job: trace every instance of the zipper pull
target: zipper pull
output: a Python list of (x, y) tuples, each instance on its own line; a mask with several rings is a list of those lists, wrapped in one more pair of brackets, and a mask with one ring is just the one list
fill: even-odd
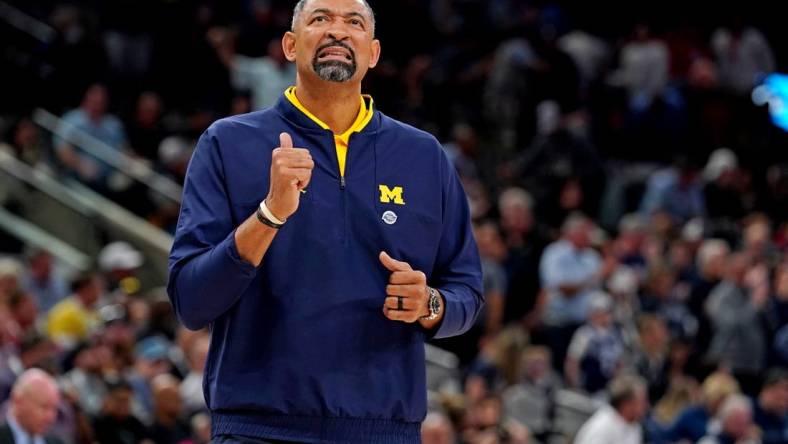
[(341, 176), (340, 179), (340, 189), (343, 190), (345, 189), (346, 185), (346, 181), (344, 176)]

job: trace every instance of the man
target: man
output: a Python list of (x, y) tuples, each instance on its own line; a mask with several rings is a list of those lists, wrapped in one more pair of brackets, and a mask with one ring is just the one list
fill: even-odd
[(238, 442), (243, 435), (258, 442), (335, 443), (418, 443), (421, 422), (426, 416), (424, 340), (458, 335), (471, 328), (483, 303), (479, 254), (472, 236), (468, 204), (454, 169), (433, 136), (386, 117), (374, 109), (371, 97), (361, 95), (361, 80), (378, 61), (381, 45), (374, 37), (375, 22), (372, 10), (364, 0), (302, 0), (295, 6), (292, 29), (282, 39), (285, 56), (297, 66), (296, 88), (289, 88), (273, 108), (218, 121), (199, 140), (186, 178), (182, 210), (170, 259), (169, 296), (182, 323), (193, 330), (210, 325), (212, 336), (205, 377), (205, 396), (212, 415), (213, 434), (219, 442)]
[(79, 342), (87, 339), (100, 325), (100, 319), (95, 306), (105, 290), (102, 278), (96, 272), (87, 272), (75, 279), (71, 286), (73, 294), (52, 307), (47, 318), (47, 335), (60, 345), (68, 349), (73, 349)]
[(625, 375), (613, 380), (609, 385), (610, 406), (599, 410), (581, 427), (575, 439), (574, 444), (639, 444), (643, 442), (642, 431), (639, 423), (647, 412), (648, 406), (647, 390), (645, 381), (635, 376)]
[(723, 403), (717, 416), (718, 422), (713, 424), (710, 428), (716, 429), (697, 442), (700, 444), (760, 444), (759, 433), (757, 428), (753, 423), (753, 413), (750, 399), (743, 395), (737, 394), (731, 396)]
[(0, 444), (58, 444), (63, 443), (58, 438), (47, 435), (57, 419), (57, 414), (60, 397), (56, 383), (50, 375), (39, 369), (31, 369), (22, 373), (14, 384), (11, 395), (11, 404), (5, 419), (5, 424), (0, 427)]
[(788, 370), (777, 368), (768, 372), (753, 409), (753, 420), (761, 430), (763, 444), (775, 444), (788, 442)]
[(584, 215), (576, 213), (569, 216), (562, 226), (562, 238), (551, 244), (545, 249), (539, 263), (539, 274), (544, 293), (546, 294), (542, 317), (543, 327), (538, 335), (554, 352), (554, 364), (556, 368), (562, 368), (566, 357), (566, 352), (574, 332), (588, 318), (590, 301), (594, 293), (599, 287), (603, 272), (603, 263), (600, 254), (590, 246), (591, 233), (594, 228), (593, 222)]

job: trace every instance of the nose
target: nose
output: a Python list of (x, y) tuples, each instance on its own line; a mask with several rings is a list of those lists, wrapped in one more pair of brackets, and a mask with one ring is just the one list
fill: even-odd
[(335, 24), (327, 30), (327, 36), (334, 40), (341, 41), (345, 40), (349, 38), (349, 34), (346, 29), (343, 28), (347, 25), (341, 24)]

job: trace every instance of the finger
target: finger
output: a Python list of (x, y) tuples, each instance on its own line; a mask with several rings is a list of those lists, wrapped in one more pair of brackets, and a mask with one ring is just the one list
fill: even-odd
[(410, 298), (416, 298), (417, 300), (426, 299), (427, 294), (424, 286), (419, 284), (406, 284), (404, 285), (387, 285), (386, 290), (386, 294), (390, 296), (402, 296)]
[(282, 166), (280, 167), (295, 169), (305, 169), (312, 170), (314, 167), (314, 161), (310, 158), (278, 158), (276, 164)]
[(280, 134), (280, 147), (283, 148), (293, 148), (293, 143), (292, 138), (288, 133), (284, 132)]
[[(419, 309), (418, 302), (412, 298), (402, 297), (402, 310), (398, 311), (415, 311)], [(399, 298), (393, 296), (385, 297), (384, 306), (390, 309), (397, 310), (399, 307)]]
[(414, 270), (407, 271), (398, 271), (391, 274), (389, 281), (390, 284), (422, 284), (426, 285), (426, 277), (423, 272)]
[(413, 270), (408, 263), (396, 260), (392, 258), (384, 251), (382, 251), (379, 256), (379, 259), (386, 269), (392, 272), (403, 271), (408, 271)]
[(308, 149), (302, 148), (276, 148), (274, 151), (277, 157), (286, 158), (312, 158), (311, 153)]
[(412, 311), (401, 311), (389, 308), (384, 306), (383, 309), (384, 316), (391, 320), (405, 322), (410, 323), (414, 323), (419, 317)]

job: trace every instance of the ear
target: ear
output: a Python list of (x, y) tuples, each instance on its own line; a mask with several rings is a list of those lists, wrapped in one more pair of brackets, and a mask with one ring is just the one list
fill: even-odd
[(371, 54), (369, 66), (370, 69), (375, 67), (378, 63), (381, 53), (381, 45), (379, 39), (374, 39), (371, 43)]
[(287, 60), (291, 62), (295, 62), (296, 58), (296, 37), (294, 33), (289, 31), (284, 34), (282, 41), (282, 46), (284, 54)]

